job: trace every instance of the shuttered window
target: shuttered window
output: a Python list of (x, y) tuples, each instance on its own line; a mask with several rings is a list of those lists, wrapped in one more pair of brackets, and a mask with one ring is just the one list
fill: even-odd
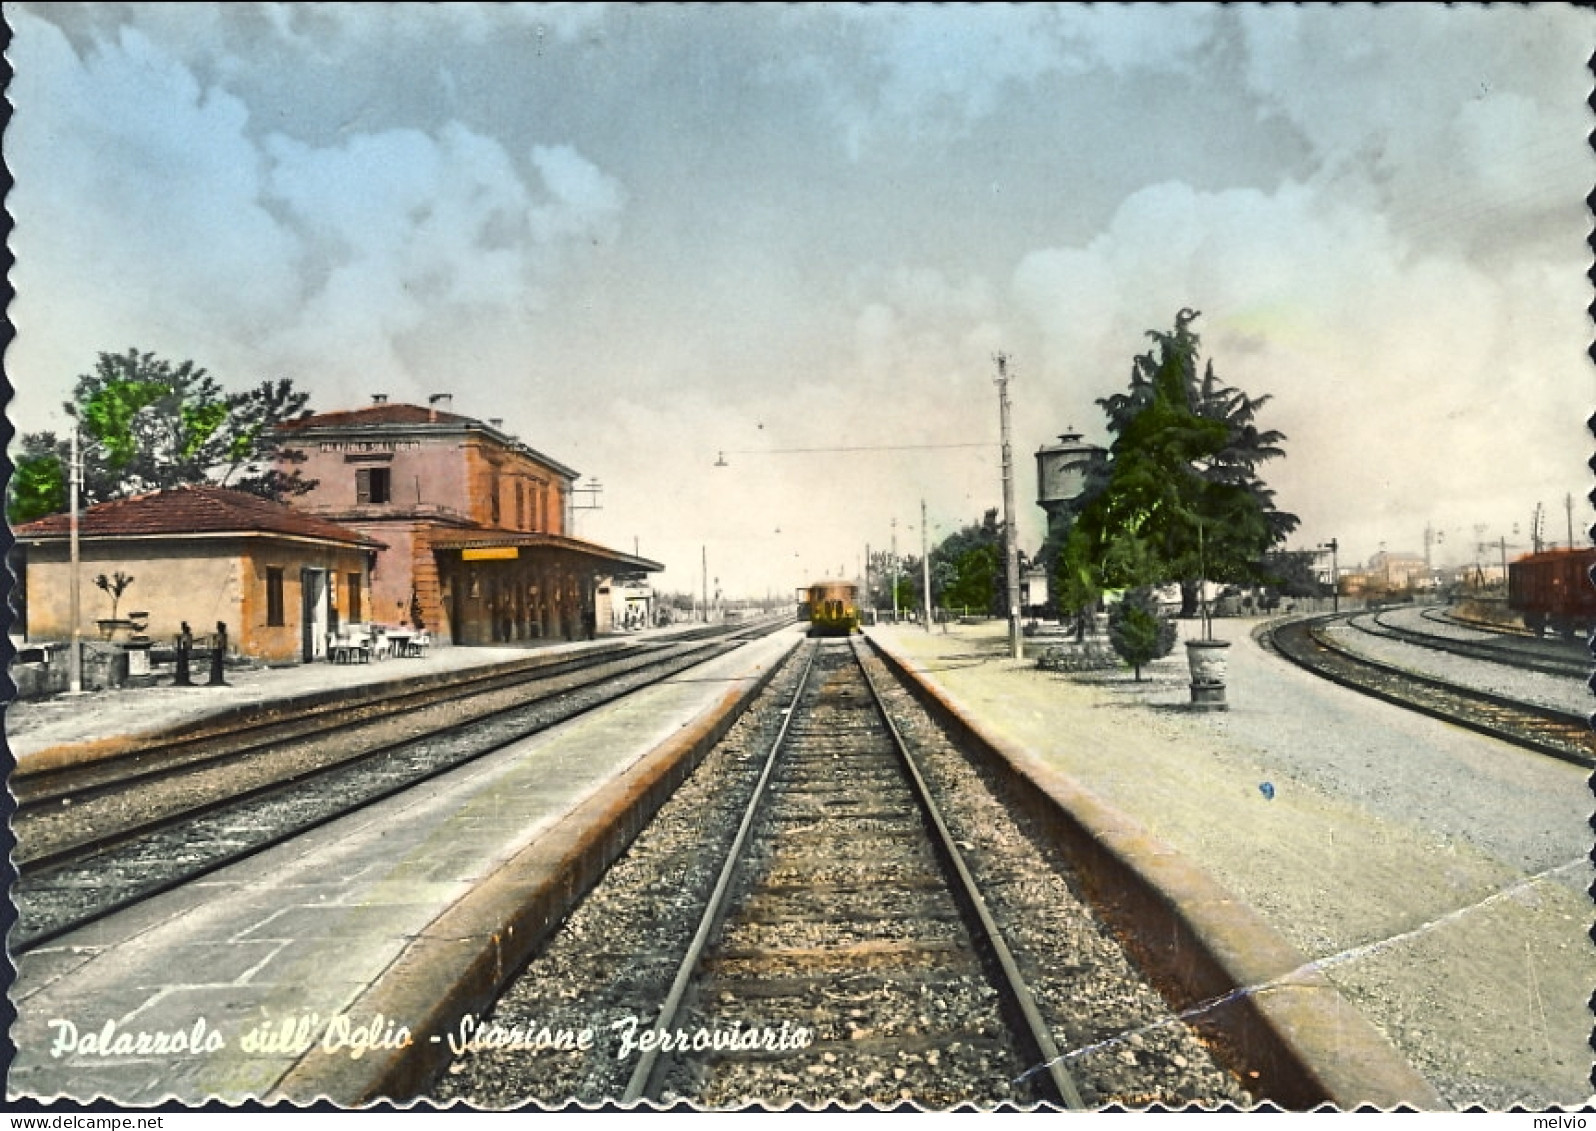
[(268, 627), (279, 627), (284, 625), (284, 572), (282, 568), (267, 567), (265, 573), (266, 595), (266, 622)]
[(391, 497), (391, 471), (387, 468), (363, 468), (356, 471), (356, 484), (357, 504), (381, 504), (389, 502)]

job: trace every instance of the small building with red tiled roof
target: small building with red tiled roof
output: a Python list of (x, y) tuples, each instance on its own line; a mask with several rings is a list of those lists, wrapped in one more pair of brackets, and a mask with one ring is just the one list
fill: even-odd
[[(186, 622), (196, 635), (209, 635), (219, 622), (227, 626), (231, 650), (267, 661), (313, 660), (326, 655), (328, 633), (339, 623), (370, 620), (372, 566), (381, 541), (300, 509), (227, 488), (195, 485), (120, 499), (86, 508), (78, 517), (79, 632), (90, 641), (103, 635), (99, 622), (111, 617), (111, 597), (95, 585), (95, 578), (120, 572), (134, 579), (117, 601), (119, 614), (137, 611), (149, 638), (170, 642)], [(70, 516), (58, 513), (14, 529), (25, 595), (24, 631), (29, 642), (72, 638)]]
[(390, 402), (383, 396), (363, 408), (318, 414), (282, 425), (278, 436), (293, 458), (280, 466), (316, 483), (315, 489), (294, 497), (294, 506), (361, 532), (385, 544), (373, 577), (374, 620), (387, 624), (413, 622), (446, 643), (477, 644), (572, 638), (600, 627), (596, 594), (603, 577), (640, 576), (663, 569), (659, 563), (571, 537), (571, 510), (579, 473), (506, 432), (500, 419), (484, 421), (452, 412), (452, 398), (440, 393), (426, 406)]

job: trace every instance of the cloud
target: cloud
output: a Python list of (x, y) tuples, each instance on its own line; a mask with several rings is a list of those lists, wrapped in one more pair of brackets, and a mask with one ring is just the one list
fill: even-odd
[[(795, 82), (813, 91), (840, 128), (847, 152), (856, 160), (870, 147), (906, 135), (948, 140), (1001, 112), (1011, 97), (1059, 76), (1114, 76), (1161, 71), (1187, 72), (1202, 64), (1201, 51), (1215, 33), (1216, 10), (1210, 5), (1150, 6), (1030, 5), (1005, 8), (1000, 19), (984, 4), (849, 7), (820, 16), (800, 11), (788, 21), (798, 31), (818, 30), (812, 40), (797, 36), (795, 53), (766, 68), (767, 79)], [(840, 15), (847, 31), (837, 36), (833, 20)]]
[(609, 232), (624, 204), (622, 188), (570, 146), (536, 147), (521, 164), (497, 142), (453, 122), (434, 136), (413, 129), (354, 135), (341, 145), (319, 148), (278, 135), (270, 139), (271, 193), (321, 266), (318, 279), (278, 347), (355, 394), (377, 379), (399, 393), (422, 391), (459, 378), (462, 361), (504, 363), (525, 346), (568, 249)]
[[(1102, 418), (1091, 402), (1125, 386), (1131, 355), (1148, 349), (1145, 330), (1170, 328), (1176, 310), (1189, 305), (1204, 312), (1196, 327), (1221, 379), (1255, 394), (1274, 394), (1263, 423), (1286, 432), (1289, 458), (1268, 471), (1282, 508), (1313, 515), (1323, 537), (1364, 534), (1372, 543), (1401, 533), (1374, 535), (1378, 522), (1404, 524), (1412, 539), (1437, 510), (1466, 511), (1464, 500), (1517, 496), (1527, 509), (1546, 485), (1573, 482), (1583, 442), (1578, 426), (1591, 401), (1592, 377), (1580, 351), (1584, 299), (1575, 277), (1530, 260), (1504, 273), (1485, 269), (1453, 248), (1437, 247), (1420, 256), (1383, 218), (1319, 193), (1314, 186), (1288, 182), (1271, 194), (1248, 189), (1205, 193), (1173, 181), (1145, 189), (1125, 201), (1106, 230), (1085, 247), (1042, 249), (1024, 258), (1013, 275), (1013, 299), (1035, 325), (1042, 345), (1042, 416), (1101, 431)], [(1540, 437), (1537, 446), (1506, 456), (1504, 439), (1525, 434)]]
[[(248, 110), (225, 91), (203, 85), (165, 50), (131, 28), (79, 54), (57, 29), (16, 12), (18, 34), (29, 38), (29, 65), (19, 69), (10, 96), (20, 111), (10, 123), (6, 142), (13, 169), (50, 169), (49, 175), (20, 176), (11, 194), (19, 317), (30, 318), (40, 298), (53, 305), (46, 318), (59, 326), (90, 318), (97, 333), (72, 340), (75, 355), (47, 349), (49, 334), (24, 335), (12, 356), (15, 382), (65, 390), (71, 375), (91, 369), (95, 353), (137, 344), (150, 349), (182, 341), (187, 356), (195, 345), (253, 337), (288, 308), (296, 292), (293, 238), (259, 202), (265, 164), (245, 135)], [(163, 295), (161, 318), (149, 318), (148, 295)]]

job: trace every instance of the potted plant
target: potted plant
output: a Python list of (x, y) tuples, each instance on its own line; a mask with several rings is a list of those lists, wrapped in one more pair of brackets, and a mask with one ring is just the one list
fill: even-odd
[(94, 579), (94, 584), (108, 595), (111, 601), (111, 617), (97, 620), (103, 639), (108, 641), (121, 631), (129, 635), (136, 629), (133, 621), (119, 618), (117, 614), (121, 597), (134, 581), (134, 577), (119, 570), (108, 576), (102, 573)]

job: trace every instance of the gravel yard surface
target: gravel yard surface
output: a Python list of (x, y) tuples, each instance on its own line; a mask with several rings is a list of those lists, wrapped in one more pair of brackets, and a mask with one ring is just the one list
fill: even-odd
[(1596, 705), (1590, 693), (1579, 681), (1519, 668), (1506, 664), (1438, 651), (1420, 645), (1378, 636), (1347, 625), (1337, 625), (1326, 630), (1326, 635), (1338, 645), (1361, 656), (1465, 687), (1491, 692), (1527, 702), (1577, 712), (1590, 712)]
[(1579, 1104), (1591, 1097), (1588, 998), (1596, 980), (1596, 952), (1590, 943), (1590, 792), (1582, 769), (1374, 701), (1293, 668), (1252, 641), (1253, 620), (1223, 620), (1215, 634), (1231, 641), (1228, 713), (1191, 712), (1184, 649), (1150, 666), (1139, 684), (1126, 672), (1060, 675), (1009, 659), (1003, 624), (957, 626), (945, 634), (904, 627), (871, 629), (872, 634), (925, 671), (985, 726), (1056, 766), (1204, 868), (1309, 955), (1452, 1105), (1499, 1109)]

